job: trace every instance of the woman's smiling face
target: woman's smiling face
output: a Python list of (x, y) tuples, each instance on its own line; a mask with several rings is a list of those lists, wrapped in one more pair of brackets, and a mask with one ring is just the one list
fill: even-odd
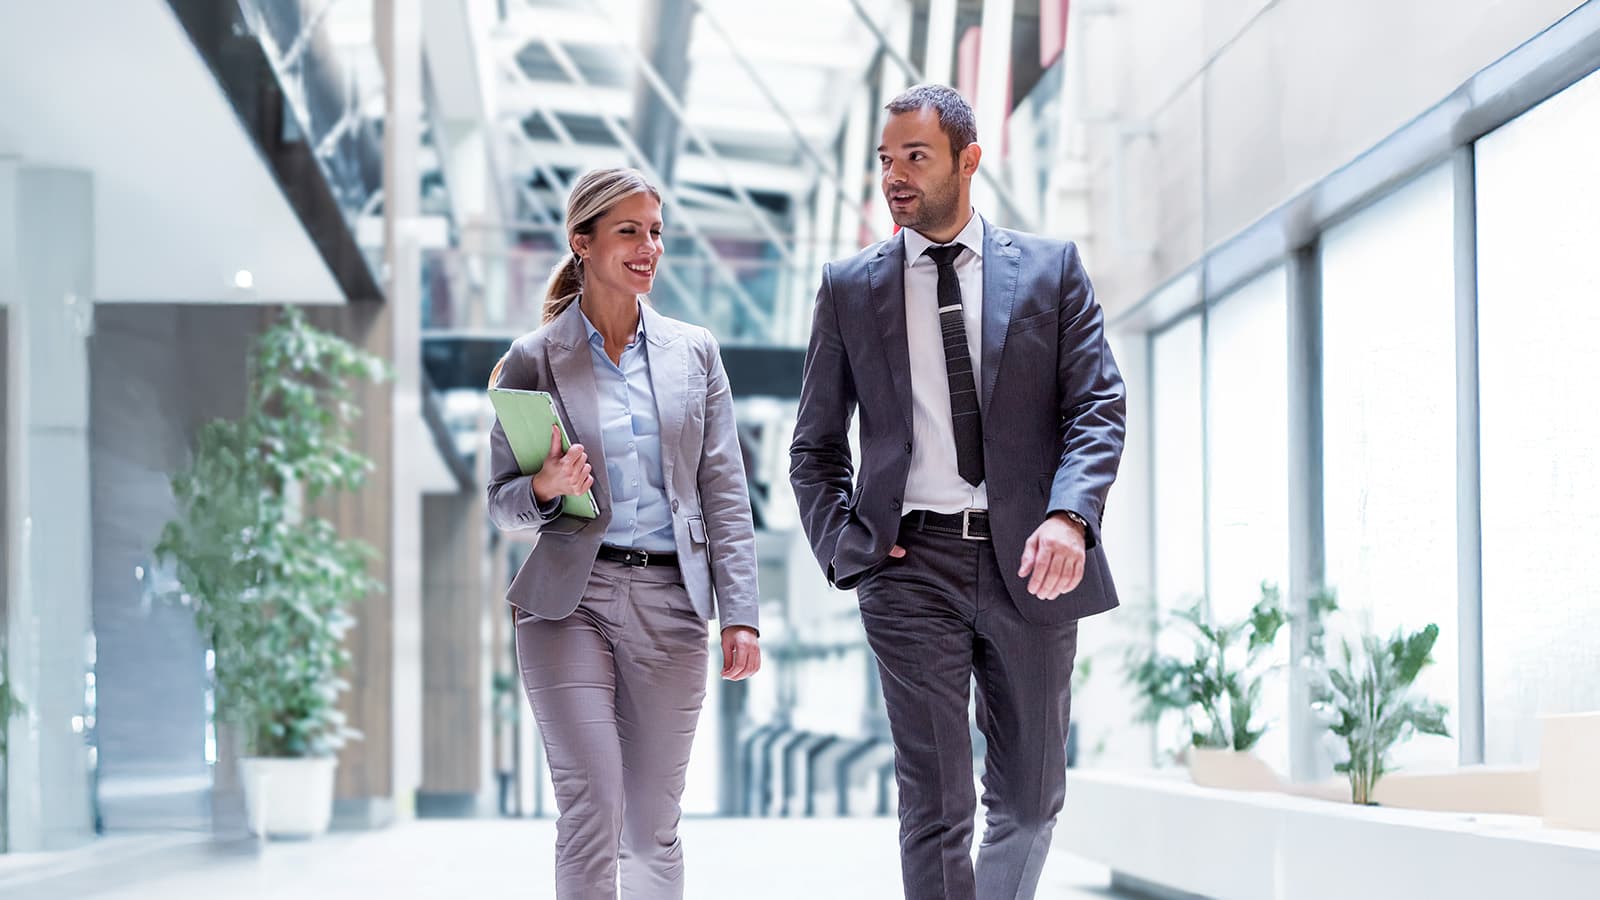
[(622, 199), (597, 221), (591, 234), (578, 236), (574, 247), (582, 258), (586, 290), (628, 295), (648, 293), (653, 285), (657, 264), (663, 253), (661, 204), (652, 194), (641, 191)]

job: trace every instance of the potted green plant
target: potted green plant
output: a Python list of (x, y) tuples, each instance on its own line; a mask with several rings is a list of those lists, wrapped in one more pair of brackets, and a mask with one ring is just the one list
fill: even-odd
[(1209, 785), (1268, 789), (1278, 781), (1269, 768), (1249, 754), (1266, 729), (1257, 721), (1265, 677), (1272, 667), (1270, 651), (1288, 618), (1277, 587), (1264, 581), (1259, 600), (1244, 620), (1220, 623), (1208, 622), (1200, 604), (1171, 616), (1194, 641), (1191, 654), (1171, 655), (1148, 643), (1130, 653), (1127, 673), (1140, 699), (1139, 721), (1155, 724), (1172, 712), (1182, 716), (1188, 737), (1185, 752), (1195, 782)]
[(1431, 653), (1439, 634), (1438, 626), (1431, 624), (1410, 634), (1398, 629), (1386, 638), (1364, 630), (1357, 645), (1341, 638), (1338, 659), (1330, 662), (1322, 647), (1316, 647), (1307, 659), (1313, 674), (1311, 685), (1313, 706), (1322, 714), (1330, 730), (1344, 746), (1345, 758), (1334, 767), (1350, 779), (1352, 803), (1372, 806), (1374, 788), (1387, 770), (1390, 750), (1417, 734), (1449, 736), (1446, 706), (1415, 694), (1413, 685), (1420, 672), (1433, 662)]
[(8, 837), (9, 833), (7, 816), (9, 784), (8, 779), (8, 735), (10, 719), (26, 713), (26, 708), (14, 692), (8, 675), (9, 670), (4, 638), (0, 635), (0, 853), (8, 850)]
[(207, 422), (198, 433), (190, 465), (170, 478), (178, 513), (165, 527), (155, 551), (157, 559), (172, 566), (178, 588), (171, 598), (193, 609), (197, 626), (214, 650), (216, 705), (218, 718), (237, 727), (246, 749), (240, 765), (251, 829), (271, 835), (311, 836), (326, 830), (331, 814), (335, 752), (356, 735), (337, 706), (349, 657), (343, 641), (353, 621), (350, 604), (380, 587), (368, 574), (369, 546), (339, 536), (333, 524), (313, 512), (319, 497), (360, 488), (373, 464), (350, 446), (349, 424), (358, 414), (350, 383), (386, 377), (383, 362), (341, 339), (312, 327), (298, 310), (288, 309), (260, 337), (250, 357), (246, 408), (238, 419)]

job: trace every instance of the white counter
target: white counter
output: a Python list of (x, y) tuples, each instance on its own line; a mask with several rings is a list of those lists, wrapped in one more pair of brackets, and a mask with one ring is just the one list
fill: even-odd
[(1194, 786), (1183, 772), (1118, 772), (1076, 769), (1069, 772), (1066, 805), (1055, 831), (1055, 850), (1087, 858), (1140, 881), (1224, 900), (1349, 900), (1491, 898), (1495, 900), (1597, 900), (1600, 896), (1600, 833), (1545, 829), (1535, 817), (1482, 816), (1354, 806), (1281, 794), (1227, 791)]

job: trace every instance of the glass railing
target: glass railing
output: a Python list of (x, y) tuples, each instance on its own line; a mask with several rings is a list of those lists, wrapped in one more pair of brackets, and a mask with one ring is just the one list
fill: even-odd
[[(353, 234), (360, 216), (372, 213), (380, 201), (383, 176), (382, 135), (384, 77), (373, 38), (372, 3), (349, 0), (237, 0), (243, 21), (259, 42), (273, 70), (286, 101), (285, 128), (296, 130), (309, 146)], [(376, 270), (378, 262), (368, 250), (368, 264)]]
[(374, 208), (382, 196), (381, 116), (383, 108), (382, 79), (373, 44), (371, 0), (165, 0), (206, 63), (347, 298), (367, 301), (383, 296), (376, 249), (363, 249), (356, 240), (358, 217)]
[[(779, 259), (736, 255), (745, 245), (729, 247), (727, 255), (709, 255), (687, 240), (673, 239), (662, 262), (650, 299), (662, 313), (709, 328), (726, 345), (802, 346), (805, 342), (816, 275)], [(517, 248), (494, 253), (473, 253), (457, 249), (435, 249), (424, 254), (423, 328), (429, 333), (484, 337), (497, 336), (510, 338), (539, 326), (549, 276), (563, 256), (556, 251)]]

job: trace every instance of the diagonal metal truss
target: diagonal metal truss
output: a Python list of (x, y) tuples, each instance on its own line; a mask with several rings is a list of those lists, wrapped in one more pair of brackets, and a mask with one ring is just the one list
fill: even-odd
[[(660, 274), (680, 299), (698, 319), (705, 321), (707, 313), (697, 293), (691, 291), (669, 265), (658, 270)], [(534, 164), (546, 182), (558, 188), (564, 194), (570, 193), (572, 184), (565, 179), (545, 160), (534, 153)], [(559, 119), (541, 106), (537, 111), (542, 117), (546, 117), (560, 140), (565, 144), (578, 146), (568, 130), (561, 126)], [(547, 215), (552, 223), (558, 225), (565, 222), (564, 210), (553, 208)], [(527, 194), (528, 202), (537, 204), (537, 209), (542, 211), (546, 209), (544, 202), (523, 185), (519, 185)], [(515, 133), (517, 139), (526, 141), (519, 128)]]
[[(771, 314), (751, 297), (704, 233), (694, 223), (676, 190), (664, 180), (616, 117), (608, 113), (600, 113), (599, 118), (612, 137), (627, 153), (632, 161), (655, 182), (673, 205), (684, 213), (681, 226), (697, 248), (705, 255), (713, 273), (727, 289), (747, 315), (765, 332), (771, 329)], [(548, 35), (541, 34), (538, 39), (571, 82), (598, 98), (598, 93), (562, 46)], [(541, 115), (549, 125), (557, 118), (547, 110), (540, 108)], [(572, 138), (564, 127), (557, 134), (564, 142)], [(519, 68), (515, 70), (518, 77), (525, 77)]]
[[(883, 52), (904, 74), (911, 84), (921, 83), (924, 79), (922, 73), (897, 49), (860, 0), (849, 0), (858, 17), (867, 27)], [(979, 167), (978, 174), (1011, 212), (1015, 224), (1024, 231), (1038, 231), (1037, 227), (1028, 213), (989, 168)]]
[(619, 25), (605, 10), (601, 3), (591, 0), (590, 9), (607, 24), (616, 45), (631, 56), (640, 73), (690, 138), (714, 165), (738, 200), (747, 209), (756, 225), (763, 235), (778, 251), (786, 263), (795, 263), (790, 241), (773, 226), (767, 214), (754, 200), (745, 187), (732, 177), (722, 156), (703, 132), (691, 122), (681, 102), (646, 55), (623, 38)]
[(843, 203), (852, 207), (860, 200), (845, 187), (837, 169), (827, 157), (815, 147), (786, 106), (718, 18), (703, 0), (694, 0), (702, 17), (727, 47), (735, 61), (748, 76), (752, 84), (782, 120), (819, 177), (827, 182)]

